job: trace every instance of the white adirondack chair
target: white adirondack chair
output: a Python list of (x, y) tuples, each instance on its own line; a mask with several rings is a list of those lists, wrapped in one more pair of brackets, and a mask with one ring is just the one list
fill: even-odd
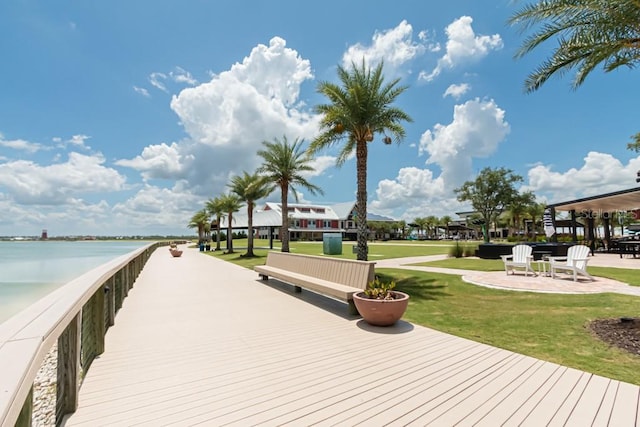
[(589, 258), (590, 248), (584, 245), (574, 245), (568, 249), (566, 257), (550, 257), (550, 269), (552, 278), (556, 278), (556, 271), (564, 271), (568, 273), (572, 273), (574, 281), (577, 281), (578, 275), (584, 276), (593, 281), (595, 280), (586, 270)]
[(532, 247), (528, 245), (519, 244), (512, 247), (512, 255), (501, 255), (502, 261), (503, 259), (506, 274), (508, 275), (510, 269), (514, 275), (516, 268), (524, 269), (525, 275), (526, 277), (530, 271), (535, 276), (536, 274), (532, 266), (532, 262), (533, 258), (532, 253)]

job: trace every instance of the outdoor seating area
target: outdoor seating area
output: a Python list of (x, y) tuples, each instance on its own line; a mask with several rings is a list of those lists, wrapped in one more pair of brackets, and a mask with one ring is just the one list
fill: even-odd
[(348, 303), (350, 314), (358, 314), (353, 299), (354, 294), (363, 290), (374, 280), (375, 272), (374, 268), (375, 262), (360, 261), (270, 251), (265, 264), (253, 268), (265, 282), (270, 276), (293, 285), (296, 292), (301, 292), (302, 287), (324, 295), (333, 297)]
[(573, 280), (577, 282), (578, 276), (583, 276), (592, 281), (595, 280), (586, 270), (589, 259), (590, 249), (588, 246), (582, 245), (577, 245), (570, 248), (569, 249), (566, 257), (550, 257), (550, 269), (552, 278), (556, 278), (558, 272), (567, 272), (572, 274)]
[(512, 255), (502, 255), (501, 258), (504, 264), (505, 271), (508, 275), (510, 270), (513, 274), (516, 269), (523, 269), (526, 277), (531, 272), (534, 276), (536, 273), (532, 266), (533, 259), (531, 246), (519, 244), (512, 247)]

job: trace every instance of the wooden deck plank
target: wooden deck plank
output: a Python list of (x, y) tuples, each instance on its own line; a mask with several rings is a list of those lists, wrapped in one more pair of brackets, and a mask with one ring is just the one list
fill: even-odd
[[(632, 426), (637, 425), (638, 415), (639, 389), (631, 384), (625, 383), (619, 383), (616, 397), (609, 422), (610, 425), (621, 426)], [(632, 411), (623, 410), (618, 410), (618, 408), (629, 408), (635, 405), (636, 407), (635, 415)]]
[[(441, 375), (443, 366), (453, 369), (456, 364), (465, 364), (470, 358), (489, 351), (489, 349), (480, 349), (468, 343), (462, 345), (452, 343), (438, 351), (432, 351), (419, 363), (412, 364), (410, 371), (403, 371), (401, 379), (396, 380), (392, 377), (378, 379), (375, 384), (370, 384), (363, 390), (355, 389), (352, 384), (348, 392), (318, 401), (308, 405), (299, 407), (294, 411), (288, 414), (287, 421), (295, 422), (302, 418), (307, 422), (322, 425), (332, 425), (338, 423), (354, 423), (359, 419), (366, 417), (374, 410), (383, 410), (394, 405), (403, 400), (405, 394), (417, 389)], [(282, 423), (282, 419), (277, 419), (275, 424)]]
[[(555, 415), (554, 420), (581, 420), (570, 408), (599, 393), (586, 387), (586, 382), (566, 374), (566, 368), (403, 322), (391, 328), (370, 327), (357, 317), (347, 315), (344, 304), (306, 292), (296, 294), (287, 286), (259, 281), (254, 272), (187, 249), (179, 259), (159, 251), (154, 252), (116, 318), (116, 325), (107, 331), (105, 353), (94, 361), (80, 391), (80, 409), (67, 420), (66, 426), (125, 425), (254, 425), (381, 425), (389, 422), (443, 425), (495, 425), (546, 420)], [(604, 397), (603, 411), (624, 421), (637, 417), (638, 387), (613, 381), (618, 392)], [(575, 387), (570, 391), (570, 376)]]
[(611, 389), (612, 384), (610, 379), (601, 377), (592, 376), (583, 390), (579, 400), (574, 407), (572, 413), (572, 420), (570, 424), (577, 425), (591, 425), (595, 422), (597, 417), (602, 418), (603, 414), (608, 420), (611, 410), (611, 406), (603, 405), (605, 402), (605, 397), (615, 391)]
[(435, 426), (443, 426), (460, 425), (469, 423), (467, 415), (479, 410), (493, 397), (503, 394), (510, 385), (516, 383), (531, 370), (535, 371), (536, 367), (540, 362), (535, 359), (520, 355), (511, 360), (509, 364), (496, 375), (485, 378), (462, 392), (458, 393), (446, 402), (430, 412), (424, 414), (412, 422), (416, 424), (423, 424), (427, 422)]
[[(540, 420), (539, 425), (548, 422), (548, 420), (557, 409), (555, 404), (562, 402), (575, 390), (576, 386), (580, 381), (583, 372), (562, 367), (556, 370), (557, 375), (549, 378), (537, 388), (533, 392), (529, 398), (512, 414), (508, 420), (509, 423), (519, 425), (525, 423), (527, 420), (535, 422)], [(539, 408), (545, 408), (547, 404), (555, 406), (547, 412)], [(550, 401), (546, 399), (549, 395), (554, 396), (555, 400)]]

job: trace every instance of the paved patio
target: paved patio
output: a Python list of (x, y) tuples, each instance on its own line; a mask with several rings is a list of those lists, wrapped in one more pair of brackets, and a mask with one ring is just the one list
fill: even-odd
[(403, 322), (391, 328), (370, 327), (359, 318), (347, 315), (347, 305), (309, 293), (293, 294), (290, 287), (276, 282), (260, 282), (256, 273), (187, 248), (181, 258), (172, 258), (166, 250), (158, 249), (150, 258), (106, 337), (106, 352), (93, 362), (80, 391), (80, 409), (67, 420), (66, 426), (255, 425), (489, 425), (565, 425), (630, 426), (639, 424), (640, 387), (594, 375)]
[[(429, 256), (381, 260), (376, 263), (376, 268), (396, 268), (461, 275), (465, 282), (487, 287), (506, 290), (569, 294), (611, 292), (635, 296), (640, 296), (640, 287), (634, 286), (607, 278), (596, 277), (594, 282), (582, 278), (576, 283), (569, 275), (561, 275), (554, 279), (542, 274), (525, 276), (523, 272), (507, 275), (504, 271), (492, 272), (483, 272), (413, 265), (413, 264), (445, 259), (447, 255), (434, 255)], [(628, 258), (621, 258), (615, 254), (605, 254), (599, 253), (589, 259), (588, 266), (594, 266), (633, 269), (640, 269), (640, 259)]]

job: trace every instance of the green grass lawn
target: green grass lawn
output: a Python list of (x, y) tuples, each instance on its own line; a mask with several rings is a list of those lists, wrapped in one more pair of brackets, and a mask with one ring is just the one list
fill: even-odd
[[(369, 260), (373, 261), (377, 260), (402, 257), (408, 257), (430, 255), (447, 254), (452, 244), (451, 242), (441, 241), (428, 241), (420, 242), (369, 242)], [(221, 245), (221, 251), (207, 252), (207, 254), (231, 261), (248, 268), (265, 263), (268, 240), (255, 240), (254, 249), (255, 258), (247, 258), (243, 256), (246, 252), (247, 239), (236, 239), (234, 243), (234, 254), (226, 254), (224, 241)], [(290, 242), (290, 249), (291, 253), (323, 256), (323, 242)], [(356, 255), (352, 253), (352, 248), (357, 242), (344, 241), (342, 245), (342, 255), (334, 255), (334, 257), (356, 260)], [(274, 244), (274, 250), (280, 250), (280, 246)]]
[[(599, 318), (636, 317), (640, 315), (640, 298), (614, 294), (580, 295), (561, 295), (494, 290), (467, 284), (459, 276), (394, 269), (377, 269), (376, 273), (384, 279), (395, 279), (398, 289), (412, 295), (404, 320), (451, 334), (600, 375), (640, 385), (640, 357), (610, 347), (592, 336), (587, 328), (589, 321)], [(371, 260), (377, 259), (448, 253), (449, 246), (443, 244), (432, 246), (426, 244), (397, 245), (370, 245)], [(502, 261), (467, 258), (451, 258), (422, 265), (488, 271), (498, 271), (503, 269)], [(225, 255), (222, 251), (206, 253), (248, 268), (265, 263), (267, 249), (257, 249), (255, 258), (244, 258), (241, 240), (236, 242), (237, 253)], [(637, 271), (613, 268), (593, 267), (588, 270), (593, 274), (640, 285)], [(322, 243), (291, 242), (291, 252), (322, 255)], [(352, 242), (344, 242), (342, 258), (356, 259), (351, 252)]]

